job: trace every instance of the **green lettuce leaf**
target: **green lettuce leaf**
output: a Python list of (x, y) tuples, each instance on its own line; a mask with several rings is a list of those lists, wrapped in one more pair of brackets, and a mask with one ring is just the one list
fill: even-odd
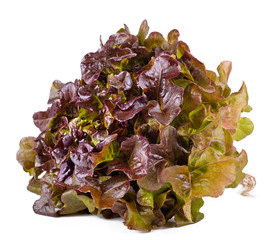
[(76, 213), (85, 209), (87, 209), (90, 211), (89, 212), (93, 213), (95, 209), (95, 206), (92, 199), (85, 195), (81, 195), (76, 192), (76, 191), (72, 189), (67, 191), (66, 191), (62, 194), (61, 199), (64, 205), (63, 206), (59, 212), (59, 214), (71, 214)]
[(240, 118), (237, 123), (237, 126), (235, 134), (233, 135), (233, 139), (237, 141), (239, 141), (243, 139), (252, 133), (254, 128), (253, 122), (248, 118), (246, 117), (240, 117)]
[(223, 194), (225, 188), (234, 182), (236, 178), (236, 171), (239, 164), (234, 158), (226, 156), (221, 156), (219, 161), (213, 162), (208, 163), (198, 168), (191, 172), (191, 182), (192, 186), (191, 193), (191, 198), (197, 197), (199, 198), (207, 196), (214, 197), (218, 197)]
[(248, 105), (248, 96), (247, 89), (245, 83), (243, 83), (239, 91), (231, 95), (225, 100), (221, 102), (223, 104), (228, 106), (229, 107), (229, 111), (223, 122), (223, 127), (231, 131), (231, 133), (235, 133), (237, 126), (237, 122), (239, 121), (242, 110)]
[(33, 137), (25, 137), (23, 138), (22, 138), (19, 145), (20, 145), (20, 149), (17, 152), (16, 156), (17, 160), (22, 166), (24, 170), (24, 171), (29, 172), (32, 176), (32, 170), (35, 166), (36, 153), (34, 150), (35, 146), (36, 148), (35, 138)]
[(109, 162), (114, 160), (119, 154), (119, 143), (115, 140), (113, 139), (117, 136), (115, 135), (111, 135), (109, 140), (106, 138), (108, 141), (106, 141), (106, 144), (100, 152), (92, 152), (90, 157), (91, 157), (93, 165), (93, 167), (95, 167), (100, 164), (104, 162)]

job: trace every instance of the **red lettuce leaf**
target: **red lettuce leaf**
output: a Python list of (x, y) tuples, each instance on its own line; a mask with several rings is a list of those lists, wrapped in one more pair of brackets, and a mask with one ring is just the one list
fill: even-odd
[(123, 159), (118, 159), (110, 164), (108, 168), (108, 174), (109, 174), (114, 171), (118, 170), (122, 171), (131, 179), (138, 179), (143, 177), (147, 175), (147, 168), (148, 160), (150, 152), (150, 146), (147, 140), (143, 137), (138, 135), (134, 135), (133, 137), (129, 138), (121, 143), (121, 147), (120, 150), (124, 155)]
[(135, 115), (143, 110), (147, 107), (147, 99), (145, 95), (141, 96), (135, 97), (131, 99), (124, 103), (118, 103), (115, 109), (114, 110), (114, 115), (115, 119), (121, 122), (124, 121), (126, 121), (133, 118)]
[(153, 100), (148, 103), (148, 111), (149, 115), (155, 118), (160, 124), (164, 125), (168, 125), (173, 121), (175, 117), (177, 117), (181, 110), (180, 105), (182, 104), (183, 100), (183, 94), (184, 90), (180, 87), (174, 84), (171, 84), (168, 80), (162, 79), (160, 93), (159, 92), (160, 98), (160, 105), (157, 101)]
[(91, 195), (94, 201), (95, 206), (99, 209), (101, 209), (112, 208), (116, 201), (120, 199), (125, 195), (128, 190), (130, 185), (129, 182), (126, 177), (122, 176), (118, 175), (120, 176), (115, 176), (96, 185), (97, 186), (86, 185), (79, 188), (78, 190), (85, 193), (89, 192)]
[(158, 96), (162, 79), (164, 80), (172, 78), (174, 78), (179, 75), (180, 71), (180, 67), (178, 62), (168, 54), (164, 53), (159, 56), (160, 57), (155, 58), (153, 65), (149, 70), (145, 70), (140, 74), (138, 84), (139, 86), (148, 97), (150, 99), (158, 99)]

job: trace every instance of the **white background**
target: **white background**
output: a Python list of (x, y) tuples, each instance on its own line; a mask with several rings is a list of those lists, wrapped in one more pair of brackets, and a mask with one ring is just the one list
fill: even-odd
[[(277, 150), (278, 135), (277, 126), (278, 69), (277, 6), (274, 1), (192, 1), (164, 0), (156, 1), (147, 0), (131, 1), (59, 1), (1, 0), (0, 5), (0, 107), (0, 146), (1, 170), (0, 177), (1, 239), (113, 239), (170, 239), (255, 239), (278, 239), (277, 228), (277, 188), (278, 163)], [(159, 31), (166, 37), (168, 32), (175, 28), (179, 30), (181, 39), (189, 45), (193, 55), (206, 64), (207, 69), (216, 71), (218, 64), (223, 60), (232, 60), (233, 68), (229, 82), (233, 91), (237, 91), (245, 80), (249, 93), (249, 104), (255, 109), (247, 116), (253, 120), (255, 127), (253, 134), (235, 145), (240, 149), (244, 147), (249, 157), (249, 163), (245, 171), (256, 177), (257, 185), (252, 193), (253, 197), (244, 197), (238, 194), (238, 189), (229, 189), (218, 199), (206, 198), (202, 212), (206, 214), (204, 220), (196, 224), (179, 228), (165, 228), (145, 234), (129, 230), (122, 224), (122, 220), (106, 220), (99, 216), (77, 216), (53, 218), (36, 215), (32, 210), (32, 204), (39, 197), (25, 190), (30, 177), (21, 168), (15, 157), (19, 141), (24, 136), (37, 136), (39, 131), (32, 123), (32, 114), (37, 111), (46, 109), (49, 91), (52, 81), (58, 79), (63, 82), (72, 81), (80, 77), (80, 60), (87, 52), (96, 51), (99, 47), (100, 34), (104, 42), (124, 24), (128, 25), (132, 33), (136, 35), (141, 22), (145, 19), (149, 21), (150, 31)]]

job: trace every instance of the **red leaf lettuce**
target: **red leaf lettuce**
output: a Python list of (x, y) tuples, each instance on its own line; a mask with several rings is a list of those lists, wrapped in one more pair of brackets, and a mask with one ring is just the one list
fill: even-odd
[(103, 214), (105, 218), (122, 217), (126, 226), (130, 229), (149, 231), (155, 226), (162, 226), (173, 217), (177, 226), (186, 225), (200, 221), (205, 216), (199, 212), (204, 203), (203, 197), (218, 197), (223, 194), (225, 188), (237, 187), (241, 182), (244, 186), (244, 195), (255, 186), (255, 179), (242, 171), (247, 163), (247, 153), (243, 150), (239, 153), (233, 145), (234, 140), (239, 141), (253, 132), (253, 123), (248, 117), (241, 117), (241, 113), (250, 111), (247, 89), (244, 83), (238, 92), (232, 93), (227, 83), (231, 70), (231, 62), (225, 60), (217, 68), (218, 74), (205, 68), (204, 64), (192, 55), (187, 44), (179, 40), (179, 32), (174, 29), (167, 35), (167, 40), (159, 32), (153, 32), (148, 35), (149, 28), (146, 19), (141, 25), (137, 35), (132, 35), (126, 26), (113, 35), (95, 52), (86, 54), (81, 62), (81, 79), (64, 84), (59, 81), (54, 81), (50, 91), (48, 110), (36, 112), (33, 116), (34, 124), (41, 130), (38, 137), (24, 137), (20, 142), (20, 148), (17, 153), (17, 160), (31, 177), (27, 190), (40, 195), (33, 208), (36, 213), (51, 216), (88, 212), (94, 214)]

